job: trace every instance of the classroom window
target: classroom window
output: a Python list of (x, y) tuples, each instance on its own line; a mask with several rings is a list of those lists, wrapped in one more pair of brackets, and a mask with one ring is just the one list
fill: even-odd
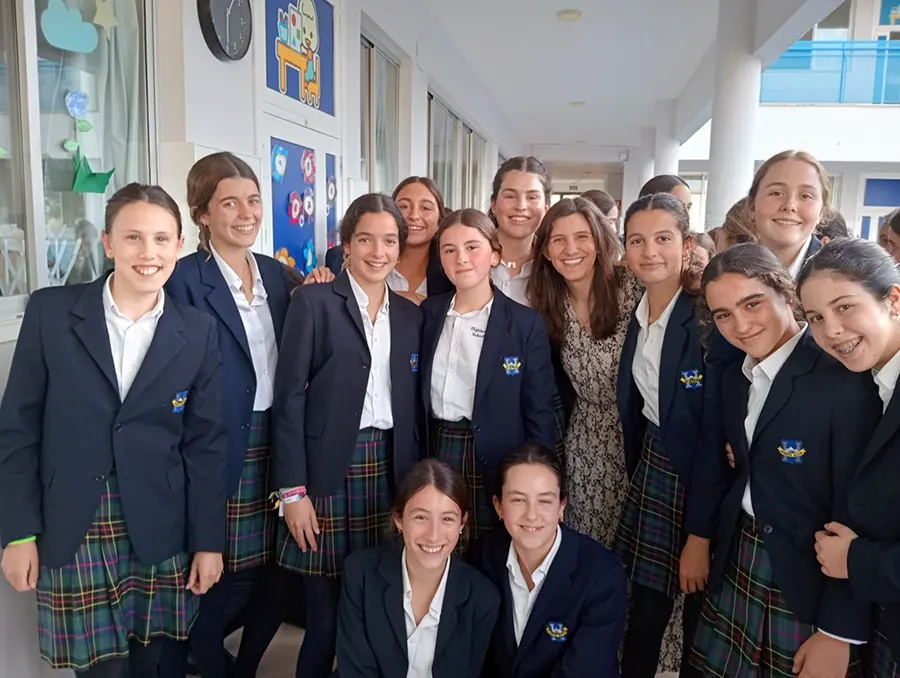
[(459, 119), (437, 100), (430, 98), (430, 126), (431, 130), (430, 159), (431, 177), (442, 194), (446, 205), (450, 209), (457, 209), (459, 204), (454, 197), (455, 181), (458, 165), (457, 141), (460, 123)]
[(430, 136), (429, 159), (430, 175), (442, 193), (447, 206), (452, 209), (469, 208), (486, 209), (488, 200), (486, 195), (485, 156), (487, 145), (485, 139), (467, 125), (444, 104), (430, 94), (429, 98), (430, 116)]
[(399, 182), (399, 66), (370, 42), (363, 38), (361, 52), (361, 84), (360, 88), (361, 108), (361, 177), (368, 182), (370, 191), (390, 194)]

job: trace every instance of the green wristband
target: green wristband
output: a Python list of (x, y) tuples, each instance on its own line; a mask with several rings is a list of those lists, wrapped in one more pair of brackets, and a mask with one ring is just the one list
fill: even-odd
[(9, 542), (8, 546), (20, 545), (21, 544), (30, 543), (36, 541), (36, 537), (37, 536), (33, 535), (22, 539), (16, 540)]

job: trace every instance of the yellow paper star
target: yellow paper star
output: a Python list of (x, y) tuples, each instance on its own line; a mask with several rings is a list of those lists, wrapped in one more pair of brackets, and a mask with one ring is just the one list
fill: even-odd
[(96, 12), (93, 20), (93, 24), (100, 26), (105, 29), (105, 34), (108, 41), (111, 39), (111, 32), (112, 28), (118, 26), (118, 22), (114, 14), (113, 7), (113, 0), (96, 0)]

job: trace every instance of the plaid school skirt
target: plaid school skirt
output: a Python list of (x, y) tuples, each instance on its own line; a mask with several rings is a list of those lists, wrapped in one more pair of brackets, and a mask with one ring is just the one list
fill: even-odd
[(631, 581), (642, 586), (664, 593), (673, 598), (680, 593), (679, 567), (681, 554), (684, 501), (684, 486), (662, 445), (659, 428), (648, 420), (643, 443), (642, 456), (631, 479), (614, 544), (614, 550), (624, 565)]
[(880, 606), (875, 616), (872, 636), (869, 643), (862, 649), (865, 659), (865, 676), (872, 678), (900, 678), (900, 670), (891, 650), (884, 632)]
[(461, 473), (468, 486), (469, 494), (469, 505), (468, 524), (472, 530), (471, 539), (473, 541), (499, 524), (499, 519), (493, 506), (491, 488), (487, 488), (476, 460), (474, 435), (470, 420), (466, 419), (456, 422), (431, 419), (431, 448), (429, 456), (447, 463)]
[(265, 564), (270, 560), (274, 547), (274, 535), (277, 513), (269, 503), (270, 427), (270, 411), (253, 413), (248, 448), (245, 455), (243, 469), (237, 491), (227, 503), (227, 533), (225, 559), (225, 568), (229, 573), (252, 569)]
[(390, 524), (393, 498), (391, 468), (388, 449), (392, 439), (392, 432), (373, 428), (359, 430), (344, 485), (334, 495), (312, 498), (320, 531), (316, 539), (318, 550), (303, 553), (288, 529), (284, 520), (278, 522), (277, 561), (280, 566), (292, 572), (309, 575), (338, 576), (342, 574), (344, 560), (350, 553), (379, 545), (387, 536)]
[[(689, 662), (706, 676), (734, 678), (750, 678), (776, 676), (793, 677), (793, 661), (797, 651), (815, 632), (813, 625), (800, 622), (789, 609), (774, 579), (773, 567), (751, 516), (742, 511), (740, 530), (733, 540), (723, 583), (718, 594), (707, 590)], [(855, 646), (851, 646), (850, 663), (847, 676), (856, 678), (862, 674)]]
[(147, 644), (154, 638), (163, 637), (179, 641), (186, 640), (199, 608), (200, 599), (185, 589), (190, 571), (190, 556), (183, 552), (159, 564), (145, 564), (137, 558), (127, 533), (116, 474), (110, 474), (94, 520), (83, 543), (69, 564), (56, 568), (40, 567), (37, 594), (40, 655), (55, 669), (67, 668), (85, 670), (104, 660), (128, 655), (130, 640)]

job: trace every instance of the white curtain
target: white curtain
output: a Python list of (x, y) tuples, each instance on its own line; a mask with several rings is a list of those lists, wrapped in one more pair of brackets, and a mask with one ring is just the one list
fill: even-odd
[(372, 191), (391, 194), (400, 180), (399, 173), (399, 67), (388, 59), (379, 50), (374, 50), (374, 79), (373, 88), (374, 110), (374, 133), (375, 139), (374, 150), (375, 158)]

